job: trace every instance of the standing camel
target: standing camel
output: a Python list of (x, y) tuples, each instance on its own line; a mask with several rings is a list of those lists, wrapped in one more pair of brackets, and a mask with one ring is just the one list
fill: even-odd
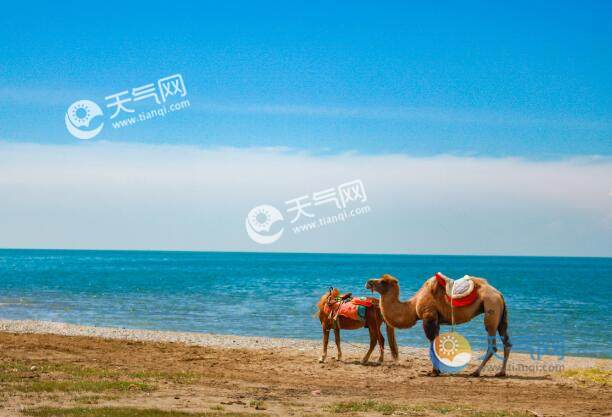
[[(418, 320), (422, 320), (425, 334), (431, 345), (438, 335), (441, 324), (451, 324), (451, 313), (454, 318), (454, 324), (460, 324), (468, 322), (476, 316), (484, 313), (484, 323), (488, 336), (487, 352), (482, 362), (471, 376), (479, 376), (483, 368), (497, 349), (495, 343), (495, 335), (498, 331), (504, 346), (504, 356), (501, 370), (495, 376), (505, 376), (508, 357), (512, 346), (507, 332), (508, 324), (506, 305), (502, 294), (482, 278), (473, 278), (476, 299), (469, 305), (459, 307), (453, 306), (453, 313), (445, 290), (435, 276), (426, 281), (413, 297), (406, 301), (400, 301), (399, 296), (400, 291), (398, 280), (391, 275), (385, 274), (381, 278), (367, 280), (366, 288), (381, 294), (381, 308), (383, 316), (386, 322), (396, 328), (409, 328), (415, 325)], [(434, 367), (432, 374), (437, 377), (439, 370)]]
[[(339, 315), (334, 319), (334, 313), (337, 307), (339, 292), (337, 288), (332, 288), (329, 292), (322, 296), (317, 304), (319, 321), (320, 320), (323, 332), (323, 352), (318, 362), (322, 363), (326, 360), (330, 330), (333, 328), (335, 340), (337, 348), (337, 360), (340, 361), (342, 357), (342, 353), (340, 345), (340, 329), (350, 330), (354, 330), (366, 327), (368, 328), (370, 339), (370, 344), (369, 349), (361, 361), (363, 364), (367, 363), (377, 343), (378, 343), (380, 351), (378, 362), (382, 363), (384, 359), (384, 338), (381, 332), (381, 327), (384, 320), (379, 306), (376, 299), (372, 299), (375, 303), (366, 308), (365, 321), (351, 319), (347, 317)], [(390, 347), (394, 361), (398, 360), (398, 350), (394, 328), (387, 324), (386, 329)], [(350, 297), (350, 293), (342, 297), (342, 299)]]

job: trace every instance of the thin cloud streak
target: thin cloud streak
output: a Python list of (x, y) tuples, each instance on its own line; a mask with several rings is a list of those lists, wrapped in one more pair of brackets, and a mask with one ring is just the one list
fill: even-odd
[[(448, 108), (424, 107), (397, 107), (335, 106), (300, 104), (275, 103), (271, 104), (225, 103), (202, 100), (196, 96), (191, 96), (192, 106), (189, 110), (207, 114), (255, 115), (270, 116), (289, 116), (315, 118), (342, 119), (393, 120), (420, 123), (435, 123), (482, 126), (531, 127), (566, 128), (598, 131), (612, 129), (612, 122), (608, 120), (591, 120), (562, 115), (557, 117), (531, 116), (513, 112), (472, 109), (461, 110)], [(2, 87), (0, 91), (0, 102), (5, 102), (9, 104), (32, 105), (51, 107), (63, 106), (80, 99), (96, 99), (110, 92), (80, 90), (52, 89), (18, 89)]]
[(395, 120), (411, 122), (504, 126), (529, 127), (561, 127), (591, 130), (604, 130), (612, 128), (612, 122), (605, 120), (589, 120), (573, 118), (565, 116), (557, 118), (543, 117), (529, 117), (518, 113), (475, 110), (459, 110), (429, 107), (345, 107), (275, 104), (225, 104), (209, 102), (196, 102), (192, 108), (204, 113), (242, 114), (276, 116), (291, 116), (354, 119), (389, 120)]

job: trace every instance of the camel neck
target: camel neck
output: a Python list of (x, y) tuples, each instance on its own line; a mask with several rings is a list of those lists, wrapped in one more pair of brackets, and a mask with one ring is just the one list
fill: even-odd
[(396, 293), (392, 293), (381, 296), (381, 305), (384, 318), (391, 326), (398, 328), (409, 328), (415, 325), (418, 319), (416, 311), (416, 304), (413, 298), (402, 302), (399, 298), (399, 292)]

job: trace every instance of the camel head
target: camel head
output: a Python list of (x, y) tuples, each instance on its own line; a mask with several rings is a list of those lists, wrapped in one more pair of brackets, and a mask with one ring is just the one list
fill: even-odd
[(323, 295), (321, 297), (317, 305), (321, 310), (329, 300), (339, 296), (339, 290), (336, 288), (330, 288), (330, 290)]
[(399, 283), (398, 279), (388, 274), (384, 274), (381, 278), (377, 279), (371, 279), (367, 281), (366, 285), (366, 289), (378, 292), (382, 295), (392, 292), (399, 293)]

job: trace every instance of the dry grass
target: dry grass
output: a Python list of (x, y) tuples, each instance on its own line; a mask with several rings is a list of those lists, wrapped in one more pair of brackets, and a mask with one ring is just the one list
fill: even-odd
[(475, 410), (465, 406), (443, 405), (407, 405), (376, 401), (372, 400), (366, 400), (362, 401), (353, 401), (336, 403), (328, 408), (329, 412), (342, 414), (365, 413), (379, 413), (383, 415), (389, 415), (398, 414), (420, 416), (438, 416), (485, 417), (532, 417), (532, 413), (511, 411), (489, 411)]
[(45, 407), (43, 408), (38, 408), (25, 411), (25, 414), (32, 417), (244, 417), (261, 416), (261, 414), (226, 412), (217, 411), (200, 413), (196, 413), (173, 411), (169, 411), (157, 409), (117, 408), (59, 408)]
[(596, 368), (587, 368), (583, 369), (568, 370), (562, 373), (563, 376), (582, 382), (587, 382), (605, 385), (606, 386), (612, 386), (612, 371)]
[(0, 364), (0, 391), (28, 393), (49, 393), (53, 392), (76, 393), (88, 392), (97, 393), (112, 391), (131, 392), (149, 392), (155, 390), (155, 385), (150, 383), (157, 381), (157, 375), (136, 375), (124, 374), (118, 371), (110, 371), (98, 368), (88, 368), (75, 365), (43, 362), (27, 363), (14, 361)]
[(195, 374), (183, 371), (175, 372), (166, 372), (145, 370), (129, 371), (114, 369), (88, 367), (77, 364), (57, 363), (42, 361), (24, 362), (14, 361), (0, 363), (0, 391), (30, 393), (45, 393), (54, 392), (79, 393), (83, 392), (98, 393), (111, 391), (130, 392), (150, 392), (156, 390), (156, 383), (160, 381), (169, 382), (177, 384), (193, 384), (197, 379)]

